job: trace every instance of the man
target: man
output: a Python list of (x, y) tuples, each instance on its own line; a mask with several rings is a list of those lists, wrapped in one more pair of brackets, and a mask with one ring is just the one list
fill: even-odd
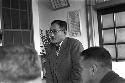
[(92, 48), (88, 48), (87, 50), (84, 50), (81, 54), (82, 57), (80, 62), (83, 69), (82, 71), (83, 83), (125, 83), (125, 79), (124, 79), (120, 77), (119, 76), (119, 75), (112, 71), (112, 59), (110, 54), (105, 48), (101, 47), (90, 47)]
[(40, 78), (41, 74), (41, 66), (40, 61), (38, 57), (37, 53), (34, 48), (33, 48), (29, 46), (3, 46), (5, 47), (0, 47), (0, 83), (42, 83), (41, 76)]
[(80, 71), (81, 73), (81, 68), (79, 62), (80, 56), (80, 52), (84, 51), (83, 50), (83, 47), (81, 43), (77, 40), (72, 38), (66, 37), (67, 25), (68, 24), (64, 21), (59, 20), (55, 20), (51, 23), (50, 34), (51, 42), (46, 51), (46, 54), (47, 52), (45, 67), (46, 65), (46, 79), (47, 83), (80, 83), (81, 81), (81, 76)]

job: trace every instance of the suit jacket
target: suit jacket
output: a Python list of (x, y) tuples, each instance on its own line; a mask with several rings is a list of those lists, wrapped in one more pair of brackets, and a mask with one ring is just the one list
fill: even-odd
[(104, 78), (99, 82), (102, 83), (125, 83), (125, 78), (124, 80), (121, 76), (120, 78), (119, 75), (112, 71), (108, 73), (104, 76)]
[(72, 38), (67, 38), (69, 37), (65, 38), (62, 44), (60, 49), (58, 57), (56, 54), (56, 50), (54, 46), (50, 44), (47, 49), (46, 52), (47, 52), (46, 63), (45, 62), (46, 75), (45, 73), (47, 83), (81, 83), (81, 67), (79, 62), (80, 56), (80, 52), (83, 51), (83, 47), (81, 43), (77, 40)]

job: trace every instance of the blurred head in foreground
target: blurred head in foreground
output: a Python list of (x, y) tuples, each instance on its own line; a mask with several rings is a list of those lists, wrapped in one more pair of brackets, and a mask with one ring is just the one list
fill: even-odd
[(29, 46), (2, 46), (4, 47), (0, 47), (0, 83), (30, 83), (28, 82), (32, 81), (32, 83), (36, 83), (35, 80), (38, 80), (36, 79), (40, 78), (41, 74), (41, 68), (40, 61), (38, 57), (37, 53), (35, 49)]
[(101, 47), (91, 47), (85, 50), (81, 53), (81, 61), (80, 61), (82, 68), (82, 73), (83, 83), (125, 83), (125, 80), (123, 78), (119, 77), (119, 75), (112, 71), (112, 59), (110, 54), (105, 48)]

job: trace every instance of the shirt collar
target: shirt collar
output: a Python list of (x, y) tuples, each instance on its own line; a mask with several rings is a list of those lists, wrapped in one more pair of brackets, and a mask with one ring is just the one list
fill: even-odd
[(62, 45), (63, 41), (61, 41), (59, 45), (60, 47)]

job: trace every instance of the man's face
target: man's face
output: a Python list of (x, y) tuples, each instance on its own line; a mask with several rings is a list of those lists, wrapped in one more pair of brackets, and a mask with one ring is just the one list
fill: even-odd
[(56, 43), (60, 42), (64, 39), (65, 35), (63, 30), (61, 30), (59, 25), (55, 23), (51, 25), (50, 32), (50, 38), (52, 43)]

